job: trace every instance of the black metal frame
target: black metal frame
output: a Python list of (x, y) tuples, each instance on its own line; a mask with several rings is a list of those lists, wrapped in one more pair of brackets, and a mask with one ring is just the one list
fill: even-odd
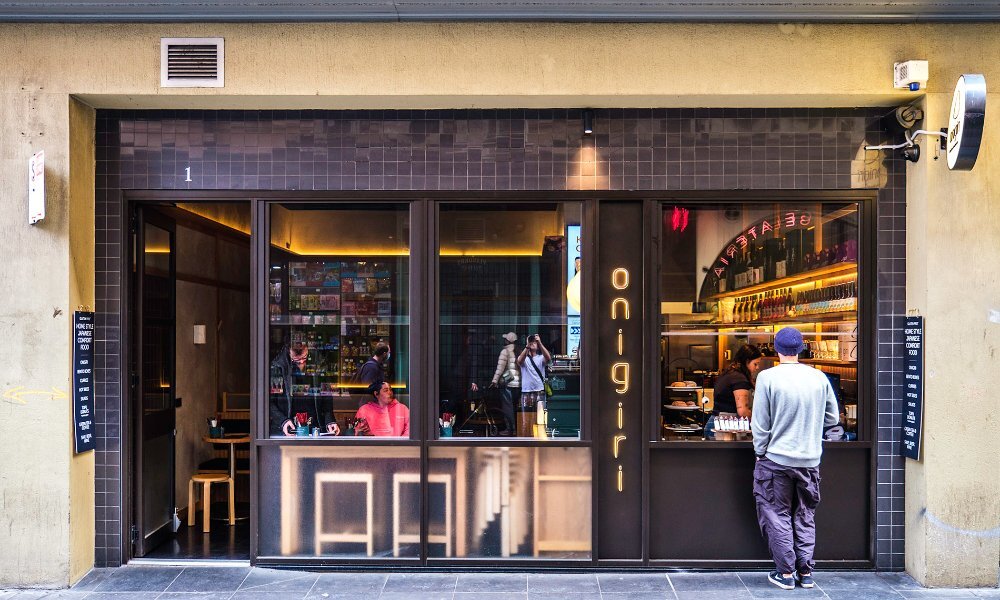
[[(859, 204), (859, 291), (858, 326), (859, 338), (858, 375), (859, 417), (861, 438), (854, 442), (824, 443), (824, 451), (836, 451), (837, 447), (869, 448), (869, 538), (868, 561), (816, 561), (819, 567), (862, 569), (874, 568), (876, 552), (876, 497), (877, 399), (875, 382), (877, 337), (875, 327), (877, 304), (876, 270), (877, 266), (877, 192), (873, 190), (793, 190), (770, 191), (744, 190), (670, 194), (647, 202), (648, 229), (643, 234), (651, 239), (645, 246), (645, 262), (658, 284), (647, 291), (646, 302), (651, 306), (659, 306), (661, 209), (665, 203), (706, 204), (737, 198), (740, 204), (773, 204), (782, 202), (853, 203)], [(669, 449), (673, 450), (708, 451), (726, 448), (745, 448), (752, 452), (752, 441), (715, 442), (703, 444), (684, 441), (660, 441), (653, 418), (646, 425), (646, 477), (652, 477), (648, 463), (651, 452)], [(703, 568), (722, 567), (735, 568), (768, 566), (772, 563), (757, 561), (658, 560), (649, 558), (648, 527), (644, 541), (644, 555), (649, 566)], [(656, 336), (648, 339), (645, 385), (658, 396), (662, 375), (654, 362), (658, 353)], [(647, 478), (643, 513), (647, 521), (650, 509)], [(659, 316), (657, 310), (655, 334), (659, 335)], [(652, 396), (646, 395), (648, 405)], [(651, 414), (647, 405), (645, 414)], [(646, 273), (647, 282), (651, 274)]]
[[(658, 326), (648, 326), (659, 298), (659, 212), (664, 202), (709, 203), (737, 199), (742, 203), (770, 203), (786, 201), (859, 202), (860, 210), (859, 282), (862, 301), (859, 311), (859, 355), (858, 385), (865, 440), (851, 444), (870, 447), (870, 561), (819, 562), (819, 567), (873, 568), (875, 555), (876, 443), (875, 333), (876, 193), (872, 190), (839, 190), (660, 192), (600, 191), (456, 192), (278, 191), (139, 190), (122, 192), (119, 215), (129, 216), (132, 204), (184, 202), (250, 202), (252, 219), (251, 270), (251, 343), (253, 347), (251, 371), (251, 429), (254, 433), (251, 456), (251, 560), (252, 564), (337, 569), (444, 569), (489, 567), (496, 570), (547, 569), (570, 570), (609, 566), (617, 569), (732, 568), (765, 566), (754, 561), (674, 560), (649, 560), (649, 487), (651, 451), (682, 446), (693, 450), (723, 447), (750, 447), (750, 442), (718, 442), (710, 444), (653, 441), (649, 394), (658, 389), (660, 374), (656, 367)], [(267, 258), (270, 216), (266, 207), (275, 202), (316, 203), (381, 202), (410, 203), (410, 356), (410, 387), (427, 399), (437, 388), (437, 357), (433, 352), (417, 351), (414, 340), (436, 339), (438, 319), (437, 212), (438, 203), (531, 202), (583, 201), (583, 274), (581, 351), (584, 357), (597, 357), (597, 267), (595, 258), (600, 235), (597, 211), (598, 202), (642, 199), (647, 225), (643, 232), (643, 320), (649, 335), (644, 339), (643, 390), (643, 447), (642, 531), (642, 561), (608, 561), (598, 556), (597, 526), (592, 527), (592, 555), (589, 560), (468, 558), (464, 559), (428, 559), (426, 538), (421, 543), (419, 558), (391, 559), (296, 558), (259, 555), (258, 517), (259, 479), (257, 472), (259, 448), (281, 445), (284, 441), (266, 438), (261, 417), (267, 406), (261, 399), (261, 387), (268, 370), (266, 341), (268, 321), (262, 311), (267, 305)], [(562, 440), (490, 439), (434, 439), (433, 412), (425, 407), (416, 407), (415, 430), (409, 440), (379, 440), (377, 446), (420, 446), (421, 474), (427, 477), (429, 448), (461, 446), (562, 447), (587, 447), (593, 449), (592, 524), (599, 522), (597, 462), (592, 412), (595, 399), (588, 397), (597, 382), (594, 368), (581, 371), (581, 439)], [(121, 438), (122, 474), (122, 555), (125, 562), (132, 557), (128, 534), (132, 521), (131, 508), (135, 500), (129, 492), (134, 461), (131, 398), (127, 384), (132, 299), (128, 291), (132, 239), (122, 243), (121, 268), (122, 286), (120, 351), (122, 406)], [(301, 443), (338, 447), (373, 445), (368, 441), (340, 439)], [(427, 531), (427, 485), (422, 485), (421, 529)], [(657, 285), (647, 284), (655, 273)]]

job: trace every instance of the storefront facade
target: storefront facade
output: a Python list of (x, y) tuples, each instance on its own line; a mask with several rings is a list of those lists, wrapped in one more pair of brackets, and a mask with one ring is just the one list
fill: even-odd
[[(228, 264), (214, 255), (212, 277), (184, 272), (184, 282), (216, 288), (215, 315), (163, 314), (179, 333), (226, 320), (224, 294), (246, 295), (245, 339), (247, 400), (236, 409), (248, 424), (245, 513), (255, 564), (444, 568), (758, 567), (767, 562), (752, 515), (749, 442), (699, 439), (710, 406), (712, 377), (743, 342), (765, 350), (776, 326), (787, 321), (809, 329), (813, 361), (841, 387), (845, 432), (825, 445), (819, 549), (820, 565), (909, 571), (923, 583), (989, 585), (996, 568), (993, 480), (975, 474), (996, 464), (995, 440), (976, 431), (958, 436), (941, 400), (960, 387), (969, 409), (992, 415), (989, 394), (977, 375), (994, 369), (995, 322), (989, 318), (997, 281), (984, 262), (995, 242), (989, 147), (972, 173), (950, 173), (927, 143), (920, 163), (907, 164), (894, 152), (865, 152), (864, 145), (899, 142), (882, 118), (898, 105), (915, 103), (927, 112), (926, 130), (945, 125), (953, 78), (965, 73), (993, 68), (957, 47), (939, 48), (927, 39), (971, 39), (987, 52), (996, 45), (993, 26), (647, 25), (356, 25), (5, 26), (10, 51), (39, 57), (34, 71), (19, 67), (5, 100), (4, 130), (21, 143), (10, 172), (44, 145), (50, 214), (38, 227), (17, 225), (5, 248), (16, 257), (6, 279), (35, 294), (12, 300), (12, 314), (31, 316), (33, 330), (12, 317), (14, 340), (63, 339), (68, 311), (96, 311), (96, 452), (73, 455), (71, 442), (39, 458), (53, 475), (42, 482), (13, 470), (27, 441), (18, 430), (2, 429), (0, 452), (10, 499), (12, 563), (0, 561), (12, 584), (68, 584), (94, 566), (114, 566), (134, 560), (145, 523), (135, 496), (144, 456), (132, 371), (146, 335), (135, 328), (136, 280), (198, 266), (199, 253), (157, 264), (158, 241), (182, 243), (181, 229), (215, 232), (215, 247), (247, 250)], [(282, 429), (298, 395), (332, 403), (324, 409), (346, 431), (360, 389), (323, 380), (359, 363), (378, 340), (392, 344), (389, 385), (411, 416), (405, 434), (389, 439), (284, 437)], [(472, 418), (471, 382), (489, 385), (500, 337), (515, 332), (517, 353), (536, 331), (551, 348), (560, 386), (548, 411), (521, 425), (531, 435), (497, 436), (504, 413)], [(903, 318), (912, 309), (926, 316), (931, 338), (922, 461), (899, 457)], [(226, 86), (215, 90), (166, 90), (154, 84), (156, 39), (224, 35), (228, 45)], [(69, 346), (56, 343), (45, 362), (10, 353), (11, 422), (71, 422), (68, 407), (26, 396), (25, 390), (69, 389)], [(930, 91), (893, 91), (886, 73), (901, 45), (935, 64)], [(375, 287), (370, 323), (347, 322), (344, 303), (365, 306), (369, 278)], [(305, 364), (288, 380), (272, 371), (287, 344)], [(748, 40), (737, 61), (707, 52), (735, 39)], [(451, 440), (443, 437), (438, 419), (453, 405), (459, 418)], [(403, 62), (360, 61), (373, 44)], [(112, 57), (117, 70), (71, 69), (80, 59), (101, 64)], [(819, 66), (853, 64), (852, 78), (838, 78)], [(584, 107), (592, 107), (593, 135), (584, 134)], [(571, 286), (579, 285), (578, 315), (569, 310)], [(226, 219), (203, 207), (238, 206)], [(956, 289), (963, 289), (965, 311), (952, 311)], [(189, 353), (177, 342), (173, 374)], [(39, 519), (38, 498), (56, 498)], [(539, 226), (516, 229), (523, 212)], [(569, 240), (580, 235), (579, 266)], [(366, 351), (342, 349), (348, 337)], [(3, 189), (20, 195), (20, 178)], [(87, 49), (65, 40), (88, 37)]]
[[(473, 564), (732, 568), (767, 564), (749, 496), (752, 452), (748, 441), (700, 441), (704, 433), (675, 428), (669, 384), (690, 377), (710, 391), (711, 376), (744, 341), (765, 348), (777, 326), (797, 323), (816, 334), (815, 363), (843, 376), (853, 439), (827, 442), (820, 530), (820, 564), (888, 569), (901, 567), (902, 548), (892, 542), (892, 476), (901, 470), (901, 458), (877, 448), (900, 429), (888, 398), (878, 398), (874, 383), (895, 373), (898, 300), (876, 282), (876, 268), (904, 251), (874, 218), (899, 212), (903, 174), (898, 158), (881, 162), (882, 189), (855, 188), (858, 148), (883, 136), (880, 110), (653, 110), (595, 110), (593, 135), (584, 135), (580, 110), (275, 113), (98, 112), (98, 197), (98, 220), (135, 223), (140, 205), (250, 202), (246, 228), (252, 250), (253, 391), (251, 395), (251, 557), (256, 564), (461, 566)], [(346, 430), (359, 394), (346, 370), (337, 378), (323, 356), (342, 344), (333, 363), (363, 362), (370, 352), (348, 352), (348, 344), (376, 332), (347, 330), (366, 315), (355, 281), (385, 280), (382, 341), (392, 343), (395, 358), (388, 379), (411, 414), (409, 431), (397, 438), (289, 438), (280, 432), (286, 403), (318, 398)], [(489, 396), (457, 392), (476, 382), (487, 388), (500, 336), (510, 329), (520, 338), (539, 329), (567, 370), (549, 373), (563, 388), (531, 431), (506, 438), (476, 427), (469, 405)], [(109, 230), (99, 261), (98, 339), (122, 339), (121, 346), (97, 345), (109, 364), (135, 364), (136, 315), (105, 310), (111, 306), (134, 306), (130, 238)], [(854, 311), (840, 310), (850, 336), (822, 326), (827, 318), (786, 313), (733, 319), (733, 301), (795, 286), (827, 290), (847, 281), (856, 286)], [(114, 535), (142, 524), (127, 507), (143, 505), (134, 477), (128, 481), (106, 478), (101, 487), (126, 491), (106, 509), (122, 507), (123, 521), (106, 523), (108, 545), (96, 549), (112, 565), (139, 555), (131, 539)], [(761, 266), (754, 288), (724, 273), (696, 271), (748, 242)], [(100, 424), (135, 439), (137, 400), (109, 395), (98, 398)], [(274, 363), (300, 335), (323, 373), (308, 358), (287, 397), (275, 377)], [(581, 258), (578, 351), (572, 353), (566, 288), (574, 258)], [(520, 287), (510, 308), (495, 310), (468, 303), (484, 284)], [(795, 237), (798, 266), (763, 276), (764, 251)], [(98, 464), (123, 459), (116, 474), (142, 471), (143, 451), (110, 445), (97, 453)], [(853, 339), (854, 356), (820, 356), (819, 342)], [(457, 415), (453, 438), (442, 438), (438, 421), (446, 411)], [(348, 494), (365, 510), (322, 500)], [(125, 381), (121, 370), (107, 368), (98, 378)], [(361, 524), (353, 536), (342, 529), (353, 518)], [(461, 234), (479, 220), (479, 238)], [(578, 234), (577, 257), (566, 240)], [(885, 328), (872, 328), (882, 309)], [(131, 286), (103, 285), (118, 278)], [(826, 244), (811, 235), (826, 230)], [(819, 248), (831, 254), (821, 266)]]

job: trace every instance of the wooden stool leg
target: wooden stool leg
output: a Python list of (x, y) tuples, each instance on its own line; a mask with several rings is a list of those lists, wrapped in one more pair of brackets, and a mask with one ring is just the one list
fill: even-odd
[(188, 502), (188, 526), (192, 528), (195, 524), (195, 514), (196, 508), (194, 491), (195, 483), (193, 479), (189, 479)]
[(210, 533), (210, 498), (211, 482), (206, 480), (203, 484), (203, 533)]
[(229, 525), (235, 525), (235, 502), (234, 481), (231, 477), (228, 480), (228, 493)]

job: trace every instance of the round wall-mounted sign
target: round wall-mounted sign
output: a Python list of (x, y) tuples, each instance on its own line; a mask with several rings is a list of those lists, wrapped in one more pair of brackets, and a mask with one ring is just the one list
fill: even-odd
[(953, 170), (971, 170), (976, 162), (982, 140), (987, 95), (985, 79), (982, 74), (965, 74), (960, 77), (955, 89), (951, 109), (946, 147), (949, 168)]

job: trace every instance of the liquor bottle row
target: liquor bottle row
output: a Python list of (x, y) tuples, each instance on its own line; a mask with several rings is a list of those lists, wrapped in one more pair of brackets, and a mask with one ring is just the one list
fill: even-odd
[(729, 259), (725, 275), (715, 281), (716, 293), (723, 293), (775, 280), (842, 262), (857, 262), (858, 240), (849, 240), (826, 247), (814, 252), (804, 250), (811, 247), (811, 236), (804, 237), (799, 231), (784, 237), (757, 241), (749, 243)]
[(857, 295), (855, 282), (841, 284), (810, 290), (795, 292), (790, 288), (777, 289), (758, 294), (735, 298), (732, 315), (727, 313), (722, 316), (723, 323), (740, 323), (777, 321), (798, 316), (853, 311), (857, 310)]
[(857, 298), (856, 281), (842, 284), (801, 292), (796, 303), (796, 315), (807, 315), (857, 311)]

